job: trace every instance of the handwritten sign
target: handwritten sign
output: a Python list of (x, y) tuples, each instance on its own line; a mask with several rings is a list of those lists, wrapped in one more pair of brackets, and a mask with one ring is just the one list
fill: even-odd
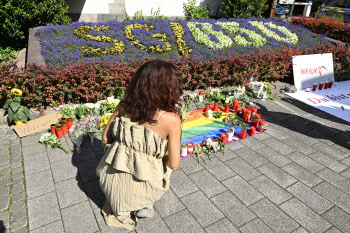
[(328, 81), (334, 81), (334, 74), (332, 53), (328, 53), (324, 54), (318, 54), (295, 56), (293, 58), (293, 64), (294, 84), (298, 90), (305, 89), (308, 85), (312, 87), (313, 83), (325, 82)]
[(23, 137), (32, 134), (45, 130), (49, 129), (51, 124), (55, 124), (56, 123), (58, 119), (62, 117), (62, 115), (58, 113), (51, 113), (51, 114), (39, 118), (34, 120), (29, 121), (29, 122), (14, 126), (14, 129), (19, 137)]

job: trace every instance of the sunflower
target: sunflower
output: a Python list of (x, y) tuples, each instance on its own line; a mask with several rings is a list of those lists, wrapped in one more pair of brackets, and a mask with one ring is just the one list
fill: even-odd
[(16, 88), (14, 88), (10, 91), (17, 96), (22, 96), (22, 91)]
[(103, 116), (102, 115), (99, 119), (100, 123), (99, 127), (102, 128), (107, 125), (107, 124), (109, 120), (107, 117)]
[(269, 85), (269, 83), (264, 81), (263, 83), (266, 85)]

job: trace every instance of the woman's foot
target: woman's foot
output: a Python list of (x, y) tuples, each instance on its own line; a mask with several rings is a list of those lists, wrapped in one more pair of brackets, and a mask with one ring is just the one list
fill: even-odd
[(154, 216), (154, 211), (153, 207), (151, 208), (147, 208), (141, 209), (137, 211), (136, 212), (136, 217), (141, 218), (150, 218)]

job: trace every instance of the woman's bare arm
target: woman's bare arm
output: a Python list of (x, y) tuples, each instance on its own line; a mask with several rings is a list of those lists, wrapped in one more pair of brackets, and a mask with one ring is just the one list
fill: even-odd
[(168, 120), (169, 122), (167, 125), (169, 126), (168, 131), (169, 132), (168, 137), (168, 153), (169, 154), (164, 157), (164, 164), (173, 170), (177, 170), (180, 164), (180, 153), (181, 123), (180, 117), (174, 114), (174, 115), (170, 116)]
[(119, 115), (120, 111), (120, 105), (118, 105), (115, 110), (115, 111), (111, 117), (104, 130), (102, 137), (102, 143), (106, 144), (110, 144), (113, 143), (113, 138), (112, 133), (113, 129), (112, 124)]

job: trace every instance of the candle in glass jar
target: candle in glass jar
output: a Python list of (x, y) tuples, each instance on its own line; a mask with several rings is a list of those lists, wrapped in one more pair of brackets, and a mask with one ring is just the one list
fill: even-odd
[(206, 104), (208, 105), (205, 105), (204, 112), (206, 112), (210, 109), (210, 105)]
[(224, 142), (224, 145), (227, 141), (227, 135), (228, 137), (227, 133), (222, 133), (221, 136), (221, 140), (223, 144)]
[(322, 90), (323, 86), (323, 82), (320, 82), (318, 88), (318, 90)]
[(51, 124), (50, 127), (51, 128), (51, 132), (55, 135), (56, 135), (56, 124)]
[(251, 126), (249, 130), (249, 134), (250, 136), (254, 136), (256, 131), (256, 127), (255, 126)]
[(243, 127), (242, 126), (240, 138), (243, 139), (245, 139), (247, 135), (246, 136), (247, 132), (247, 129)]
[(255, 115), (257, 112), (257, 107), (252, 107), (251, 109), (252, 115)]
[(258, 123), (258, 126), (257, 131), (259, 132), (263, 132), (263, 130), (265, 127), (265, 121), (266, 120), (260, 119)]
[(234, 112), (235, 110), (236, 115), (240, 114), (239, 113), (240, 107), (241, 109), (241, 105), (239, 102), (235, 107)]
[(56, 127), (56, 134), (58, 138), (63, 138), (63, 132), (61, 127), (59, 126), (60, 127)]
[(230, 108), (229, 104), (225, 104), (224, 112), (227, 113), (229, 112), (229, 108)]
[(316, 91), (317, 85), (317, 83), (313, 83), (312, 91)]
[(187, 143), (182, 143), (181, 148), (181, 156), (183, 157), (187, 156), (187, 152), (188, 148), (187, 147)]
[(234, 98), (233, 103), (232, 109), (235, 109), (235, 106), (239, 103), (238, 100), (239, 99), (235, 99)]
[(195, 145), (191, 142), (190, 141), (187, 145), (187, 153), (189, 154), (193, 154), (194, 146)]
[(332, 88), (333, 82), (334, 81), (329, 81), (329, 83), (328, 88)]
[(214, 105), (213, 111), (217, 112), (218, 110), (219, 104), (215, 102)]

